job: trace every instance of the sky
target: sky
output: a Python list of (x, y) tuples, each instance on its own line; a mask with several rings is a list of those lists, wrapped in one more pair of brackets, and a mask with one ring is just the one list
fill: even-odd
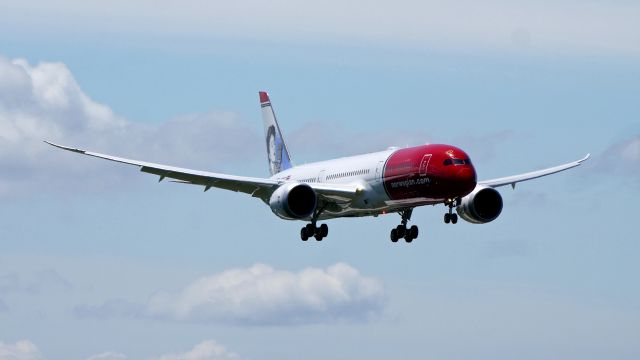
[[(637, 359), (640, 355), (640, 292), (636, 217), (640, 185), (640, 3), (633, 1), (397, 1), (380, 4), (362, 1), (148, 1), (0, 1), (0, 360), (74, 360), (155, 359), (168, 360), (369, 358), (500, 359)], [(321, 242), (299, 240), (300, 223), (278, 219), (266, 205), (243, 194), (163, 182), (128, 166), (83, 157), (46, 146), (46, 140), (130, 158), (204, 170), (260, 177), (269, 176), (257, 91), (268, 90), (295, 164), (378, 150), (429, 143), (452, 143), (469, 153), (481, 180), (510, 175), (573, 161), (591, 152), (592, 157), (583, 167), (499, 190), (506, 204), (499, 219), (484, 225), (442, 223), (445, 206), (417, 208), (410, 223), (420, 226), (420, 236), (412, 244), (389, 242), (389, 231), (399, 223), (398, 215), (328, 221), (330, 235)]]

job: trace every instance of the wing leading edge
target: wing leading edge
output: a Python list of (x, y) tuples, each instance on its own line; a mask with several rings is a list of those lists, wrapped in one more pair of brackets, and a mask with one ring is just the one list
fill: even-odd
[[(240, 176), (209, 172), (176, 167), (148, 162), (129, 159), (103, 154), (57, 144), (47, 141), (43, 141), (48, 144), (61, 149), (85, 155), (131, 165), (138, 166), (140, 171), (160, 176), (160, 182), (165, 178), (174, 179), (182, 183), (204, 186), (206, 191), (213, 187), (249, 194), (268, 202), (271, 195), (277, 188), (286, 182), (271, 179)], [(337, 184), (308, 184), (321, 196), (327, 199), (342, 200), (352, 200), (361, 190), (358, 186)]]
[(585, 157), (579, 160), (557, 166), (535, 171), (512, 176), (505, 177), (482, 181), (478, 182), (478, 185), (488, 186), (493, 188), (508, 185), (515, 187), (516, 183), (533, 179), (549, 175), (576, 167), (580, 165), (584, 162), (589, 159), (590, 155), (588, 153)]

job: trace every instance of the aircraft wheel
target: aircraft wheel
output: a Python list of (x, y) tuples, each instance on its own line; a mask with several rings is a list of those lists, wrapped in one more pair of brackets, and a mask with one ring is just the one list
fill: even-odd
[(316, 232), (316, 229), (314, 225), (310, 223), (305, 226), (305, 227), (308, 237), (309, 237), (313, 236)]
[(458, 220), (458, 215), (456, 214), (452, 214), (451, 217), (451, 222), (452, 224), (456, 224)]
[(326, 237), (328, 234), (328, 225), (326, 224), (321, 224), (319, 228), (319, 233), (320, 233), (322, 237)]
[(409, 232), (412, 238), (415, 239), (418, 237), (419, 231), (418, 227), (415, 225), (413, 225), (409, 230)]
[(450, 223), (451, 219), (451, 215), (453, 214), (445, 213), (444, 216), (444, 221), (446, 224)]
[(309, 237), (306, 226), (305, 228), (304, 226), (301, 230), (300, 234), (302, 242), (303, 241), (307, 241)]
[(397, 233), (397, 229), (395, 228), (391, 230), (390, 237), (391, 241), (394, 242), (394, 243), (398, 241), (399, 237)]
[(396, 231), (398, 238), (401, 238), (405, 236), (406, 232), (406, 227), (403, 225), (399, 225), (396, 227)]
[(316, 241), (322, 241), (323, 237), (321, 234), (317, 234), (313, 237), (315, 237)]
[(413, 240), (417, 238), (418, 234), (418, 227), (414, 225), (406, 231), (404, 238), (407, 243), (411, 243)]

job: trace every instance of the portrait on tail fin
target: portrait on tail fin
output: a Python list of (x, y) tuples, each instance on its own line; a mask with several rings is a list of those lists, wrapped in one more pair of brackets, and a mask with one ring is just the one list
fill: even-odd
[(281, 132), (276, 119), (274, 111), (267, 93), (265, 92), (260, 92), (260, 97), (263, 119), (265, 128), (267, 153), (270, 175), (274, 175), (280, 172), (291, 168), (292, 166), (289, 154)]
[(282, 156), (282, 142), (278, 143), (276, 133), (276, 129), (274, 125), (268, 126), (266, 139), (267, 151), (270, 172), (272, 175), (281, 172)]

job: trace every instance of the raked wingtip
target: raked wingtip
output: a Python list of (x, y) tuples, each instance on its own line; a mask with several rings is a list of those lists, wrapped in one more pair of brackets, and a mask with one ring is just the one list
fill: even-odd
[(45, 140), (42, 141), (50, 145), (61, 149), (83, 154), (87, 151), (81, 149), (73, 148), (65, 146), (58, 144)]

